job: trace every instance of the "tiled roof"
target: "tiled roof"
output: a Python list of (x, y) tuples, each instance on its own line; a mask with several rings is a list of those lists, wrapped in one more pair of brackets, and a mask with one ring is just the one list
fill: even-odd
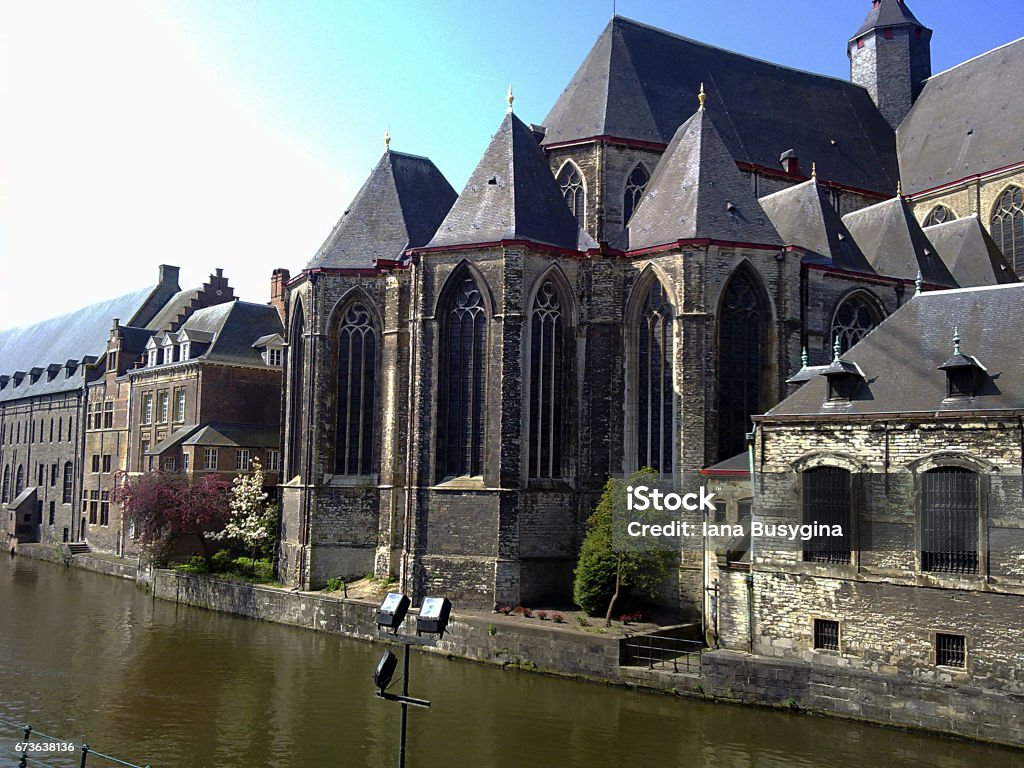
[(956, 282), (923, 231), (901, 195), (889, 200), (847, 214), (842, 220), (875, 271), (881, 275), (906, 279), (915, 279), (919, 271), (926, 284), (956, 287)]
[(749, 182), (737, 168), (707, 110), (700, 110), (679, 128), (655, 169), (645, 193), (616, 246), (628, 251), (667, 244), (678, 240), (705, 239), (781, 246), (783, 242), (753, 194)]
[(509, 240), (524, 240), (571, 250), (585, 250), (596, 247), (596, 243), (580, 226), (566, 204), (533, 132), (511, 112), (505, 117), (463, 190), (431, 241), (429, 247), (468, 245)]
[(873, 29), (906, 25), (912, 25), (924, 28), (907, 6), (904, 0), (880, 0), (872, 3), (872, 7), (867, 16), (866, 20), (851, 39), (856, 38)]
[[(859, 366), (866, 378), (863, 391), (846, 406), (826, 406), (827, 389), (825, 376), (816, 376), (770, 411), (766, 416), (832, 416), (892, 413), (940, 414), (961, 411), (1024, 410), (1024, 360), (1016, 336), (1024, 327), (1024, 284), (1018, 284), (926, 292), (914, 297), (843, 355), (844, 359)], [(977, 359), (988, 371), (977, 397), (947, 400), (946, 375), (939, 367), (952, 356), (954, 332), (959, 333), (962, 353)]]
[(680, 124), (692, 114), (695, 96), (703, 82), (708, 92), (707, 106), (734, 160), (781, 171), (780, 156), (791, 148), (807, 168), (814, 159), (821, 178), (857, 188), (883, 193), (895, 190), (898, 173), (894, 132), (877, 109), (866, 90), (847, 81), (795, 70), (723, 50), (620, 17), (612, 19), (545, 119), (545, 145), (600, 136), (667, 144)]
[(976, 216), (969, 216), (964, 218), (928, 227), (923, 230), (958, 283), (964, 287), (972, 287), (1019, 282), (1018, 278), (994, 241)]
[(803, 183), (761, 198), (759, 202), (785, 243), (802, 248), (820, 258), (811, 260), (824, 262), (843, 270), (870, 273), (874, 271), (839, 215), (832, 206), (824, 190), (814, 178)]
[(914, 106), (898, 129), (899, 162), (904, 193), (914, 194), (982, 173), (1024, 161), (1024, 102), (1019, 85), (1019, 75), (1024, 69), (1024, 37), (929, 78)]
[(455, 191), (430, 159), (388, 150), (381, 158), (314, 258), (307, 264), (306, 268), (342, 268), (363, 269), (375, 267), (377, 260), (399, 261), (407, 249), (425, 245), (430, 239), (456, 199)]

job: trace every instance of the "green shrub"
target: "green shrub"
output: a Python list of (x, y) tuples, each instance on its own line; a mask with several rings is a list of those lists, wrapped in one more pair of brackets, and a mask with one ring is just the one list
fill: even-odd
[(341, 578), (335, 577), (327, 579), (325, 587), (327, 591), (338, 591), (342, 589), (344, 585), (344, 581)]
[(214, 554), (212, 559), (214, 572), (219, 573), (230, 572), (233, 567), (233, 556), (230, 550), (225, 549), (219, 551)]
[(198, 555), (194, 555), (186, 562), (176, 566), (175, 570), (186, 573), (201, 574), (207, 573), (206, 562), (202, 556)]

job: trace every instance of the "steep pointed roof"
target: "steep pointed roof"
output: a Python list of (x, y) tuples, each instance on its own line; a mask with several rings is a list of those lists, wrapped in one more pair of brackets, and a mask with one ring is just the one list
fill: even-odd
[(407, 249), (424, 245), (433, 235), (455, 201), (456, 192), (429, 158), (387, 150), (314, 257), (305, 268), (373, 268), (378, 260), (399, 260)]
[(874, 273), (873, 269), (826, 195), (826, 190), (813, 179), (761, 198), (759, 202), (785, 243), (802, 248), (826, 262), (840, 269), (857, 272)]
[(925, 228), (923, 231), (936, 248), (943, 261), (958, 283), (964, 287), (971, 287), (1019, 282), (1018, 278), (992, 238), (985, 229), (978, 217), (971, 216)]
[(510, 111), (505, 117), (463, 190), (427, 247), (445, 247), (495, 242), (503, 240), (524, 240), (571, 250), (585, 250), (596, 247), (597, 243), (582, 229), (565, 202), (556, 181), (532, 131)]
[(816, 159), (820, 177), (861, 189), (883, 192), (893, 189), (898, 178), (894, 133), (864, 89), (847, 81), (787, 68), (714, 47), (618, 16), (611, 20), (547, 116), (544, 146), (602, 136), (667, 145), (679, 125), (693, 113), (692, 95), (704, 81), (710, 89), (708, 107), (734, 160), (781, 171), (780, 155), (791, 148), (801, 160)]
[(655, 169), (645, 193), (617, 245), (625, 250), (648, 248), (678, 241), (700, 239), (780, 246), (784, 243), (751, 191), (749, 182), (738, 169), (706, 110), (702, 108), (679, 128)]
[(936, 249), (924, 233), (901, 195), (891, 199), (848, 214), (842, 219), (873, 268), (882, 275), (913, 280), (919, 272), (926, 283), (957, 288), (957, 283), (939, 256)]
[(903, 0), (872, 0), (872, 6), (864, 22), (851, 39), (855, 39), (869, 31), (877, 28), (894, 27), (904, 25), (924, 26), (914, 15)]

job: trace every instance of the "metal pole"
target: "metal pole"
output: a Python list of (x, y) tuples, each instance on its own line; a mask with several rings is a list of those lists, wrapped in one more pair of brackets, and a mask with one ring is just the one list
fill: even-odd
[[(406, 762), (407, 711), (409, 706), (403, 701), (401, 706), (400, 747), (399, 764), (399, 768), (405, 768)], [(404, 644), (403, 667), (403, 677), (402, 696), (408, 696), (409, 690), (409, 672), (410, 668), (409, 653), (410, 645)]]

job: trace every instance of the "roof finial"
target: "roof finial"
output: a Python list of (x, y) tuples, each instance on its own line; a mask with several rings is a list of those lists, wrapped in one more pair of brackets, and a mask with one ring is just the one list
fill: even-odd
[(812, 179), (816, 179), (816, 162), (812, 161), (811, 175)]
[(384, 139), (385, 147), (386, 151), (389, 151), (390, 142), (391, 140), (389, 127), (385, 130)]
[(513, 104), (514, 98), (513, 91), (511, 83), (509, 85), (507, 94), (508, 112), (510, 115), (513, 111)]
[(953, 352), (954, 356), (960, 355), (960, 344), (961, 340), (958, 331), (958, 327), (954, 325), (953, 346)]
[(806, 369), (808, 365), (808, 358), (807, 347), (803, 345), (801, 356), (801, 363), (802, 369)]
[(706, 96), (703, 82), (700, 83), (700, 89), (698, 94), (699, 110), (703, 111), (705, 106)]
[(833, 347), (834, 357), (834, 362), (838, 362), (840, 360), (841, 350), (841, 342), (839, 334), (837, 334), (834, 343)]
[(901, 180), (897, 179), (897, 196), (902, 198)]
[(919, 269), (916, 276), (915, 283), (915, 296), (920, 295), (922, 291), (923, 285), (923, 276), (920, 269)]

